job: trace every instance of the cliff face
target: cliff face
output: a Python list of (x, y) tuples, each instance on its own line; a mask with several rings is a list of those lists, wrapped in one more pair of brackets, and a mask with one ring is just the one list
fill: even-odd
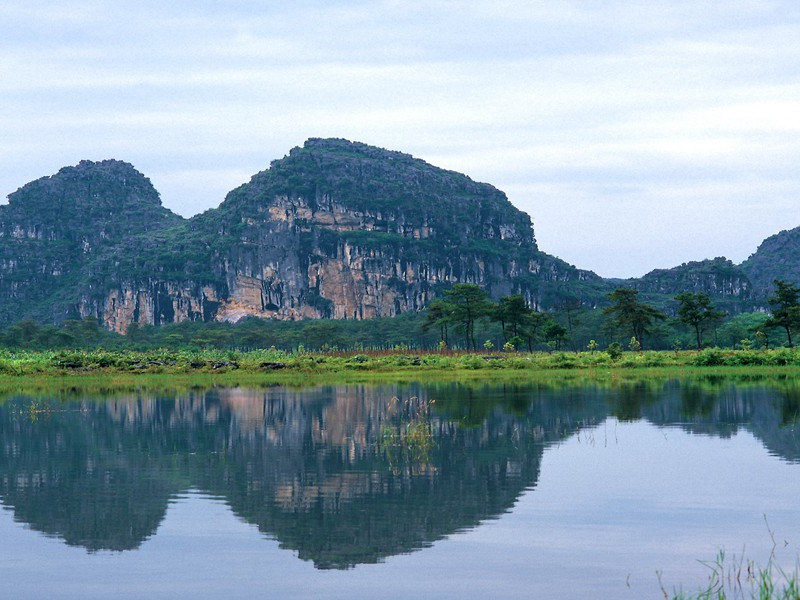
[[(577, 269), (538, 250), (529, 216), (513, 207), (501, 191), (457, 173), (439, 169), (411, 156), (342, 140), (311, 140), (228, 194), (220, 207), (186, 221), (162, 208), (149, 182), (124, 162), (84, 163), (29, 185), (11, 197), (10, 211), (0, 215), (4, 228), (1, 293), (4, 300), (28, 305), (29, 290), (14, 288), (12, 273), (25, 273), (28, 282), (40, 281), (41, 306), (34, 303), (21, 315), (3, 314), (4, 322), (24, 316), (55, 322), (73, 316), (96, 316), (109, 328), (122, 332), (132, 323), (159, 324), (188, 320), (236, 321), (247, 316), (282, 319), (329, 317), (363, 319), (419, 310), (444, 288), (459, 282), (478, 283), (494, 296), (523, 293), (533, 307), (551, 307), (565, 290), (591, 304), (602, 296), (603, 283), (595, 274)], [(56, 217), (51, 230), (41, 225), (40, 212), (66, 191), (73, 202), (63, 211), (81, 215), (82, 234)], [(20, 246), (8, 243), (16, 231), (35, 232), (39, 254), (21, 270), (16, 270)], [(56, 250), (60, 240), (72, 237), (77, 245), (64, 254)], [(73, 170), (94, 184), (73, 184)], [(60, 256), (69, 256), (69, 269), (62, 268)]]

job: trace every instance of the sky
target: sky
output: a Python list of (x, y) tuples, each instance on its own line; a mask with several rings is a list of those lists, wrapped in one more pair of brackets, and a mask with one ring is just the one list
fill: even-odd
[(766, 236), (800, 225), (800, 3), (795, 0), (544, 1), (478, 0), (275, 2), (240, 1), (4, 0), (0, 5), (0, 197), (32, 180), (84, 159), (125, 159), (151, 179), (166, 206), (187, 217), (220, 204), (226, 193), (310, 137), (341, 137), (404, 152), (501, 188), (515, 206), (531, 215), (540, 249), (608, 277), (629, 277), (695, 260), (724, 256), (741, 263)]

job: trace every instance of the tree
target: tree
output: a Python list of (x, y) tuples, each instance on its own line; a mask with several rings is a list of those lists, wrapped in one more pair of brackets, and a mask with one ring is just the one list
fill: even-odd
[(745, 339), (753, 340), (753, 334), (760, 329), (764, 329), (764, 323), (768, 318), (767, 314), (757, 312), (739, 314), (726, 321), (719, 329), (719, 336), (722, 345), (728, 345), (734, 348)]
[(794, 284), (781, 280), (773, 280), (776, 287), (774, 295), (769, 298), (768, 301), (772, 309), (770, 318), (764, 324), (766, 327), (783, 328), (786, 333), (789, 347), (793, 347), (792, 334), (792, 330), (796, 329), (800, 324), (800, 289)]
[(633, 289), (620, 288), (605, 296), (614, 304), (603, 309), (603, 313), (611, 316), (612, 322), (617, 328), (628, 329), (639, 344), (642, 350), (644, 347), (643, 339), (655, 321), (666, 319), (666, 315), (652, 307), (638, 300), (638, 291)]
[(567, 338), (567, 329), (552, 319), (546, 326), (544, 332), (545, 338), (549, 344), (557, 350), (560, 350), (562, 344)]
[(446, 304), (451, 312), (453, 320), (463, 327), (468, 348), (477, 349), (474, 337), (474, 325), (477, 320), (490, 316), (495, 306), (488, 298), (486, 293), (478, 284), (461, 283), (455, 284), (453, 288), (444, 292)]
[(428, 305), (425, 319), (422, 324), (422, 330), (426, 332), (436, 325), (439, 329), (440, 333), (440, 340), (447, 346), (449, 346), (449, 325), (455, 323), (452, 304), (444, 299), (436, 298)]
[(566, 328), (568, 337), (573, 343), (573, 349), (577, 352), (578, 348), (574, 344), (574, 329), (581, 324), (578, 318), (578, 312), (582, 308), (582, 304), (579, 298), (572, 296), (566, 296), (559, 304), (559, 309), (566, 322)]
[(533, 352), (533, 344), (540, 340), (542, 333), (546, 328), (549, 323), (554, 320), (548, 315), (531, 310), (526, 316), (524, 320), (523, 327), (520, 331), (520, 336), (526, 340), (529, 352)]
[(693, 328), (695, 334), (697, 349), (701, 349), (702, 345), (702, 334), (706, 326), (719, 321), (727, 314), (723, 311), (717, 310), (706, 293), (702, 292), (693, 293), (691, 292), (682, 292), (674, 298), (679, 302), (678, 311), (678, 320), (683, 323)]
[(520, 337), (520, 333), (526, 322), (527, 318), (532, 311), (527, 305), (523, 296), (519, 294), (516, 294), (501, 298), (495, 312), (494, 318), (500, 322), (505, 339), (509, 339), (513, 337)]

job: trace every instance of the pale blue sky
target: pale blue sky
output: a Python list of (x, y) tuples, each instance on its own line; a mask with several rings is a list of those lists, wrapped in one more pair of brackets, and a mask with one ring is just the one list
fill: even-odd
[(188, 216), (219, 204), (225, 193), (309, 137), (343, 137), (409, 153), (501, 188), (516, 206), (531, 214), (541, 249), (605, 276), (631, 276), (690, 260), (725, 255), (739, 262), (766, 236), (800, 224), (800, 4), (795, 1), (504, 1), (353, 2), (71, 1), (6, 0), (0, 6), (0, 194), (5, 195), (33, 179), (84, 159), (117, 158), (131, 162), (153, 181), (167, 207)]

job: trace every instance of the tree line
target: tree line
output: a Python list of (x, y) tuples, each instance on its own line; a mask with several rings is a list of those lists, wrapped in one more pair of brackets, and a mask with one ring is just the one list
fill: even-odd
[(454, 349), (593, 350), (612, 347), (616, 350), (698, 348), (708, 345), (724, 347), (758, 347), (793, 346), (800, 328), (800, 289), (793, 283), (777, 280), (773, 294), (768, 298), (770, 312), (753, 312), (730, 316), (716, 306), (706, 293), (685, 292), (669, 298), (669, 304), (654, 306), (644, 301), (635, 289), (620, 288), (607, 295), (608, 306), (597, 309), (583, 306), (577, 297), (565, 297), (556, 311), (541, 312), (531, 308), (523, 295), (515, 294), (492, 301), (477, 284), (456, 284), (431, 303), (426, 311), (364, 321), (327, 319), (290, 321), (278, 321), (249, 318), (235, 324), (223, 323), (184, 322), (159, 326), (132, 324), (124, 335), (106, 330), (95, 318), (69, 320), (59, 325), (23, 321), (0, 330), (0, 347), (11, 349), (105, 348), (110, 349), (198, 348), (239, 349), (277, 348), (287, 350), (302, 348), (310, 350), (415, 349), (450, 348)]
[[(461, 335), (466, 349), (477, 350), (475, 327), (482, 319), (499, 323), (506, 349), (520, 349), (525, 345), (529, 351), (541, 343), (558, 350), (570, 337), (577, 320), (575, 299), (567, 300), (559, 314), (538, 312), (529, 306), (522, 295), (516, 294), (500, 298), (498, 302), (491, 301), (484, 290), (475, 284), (465, 283), (455, 285), (429, 305), (423, 329), (439, 328), (441, 346), (450, 346), (454, 331)], [(630, 335), (629, 350), (642, 350), (657, 323), (670, 320), (667, 314), (640, 300), (638, 289), (619, 288), (605, 296), (610, 304), (601, 311), (605, 319), (600, 328), (611, 335), (623, 333)], [(800, 288), (795, 284), (781, 280), (774, 280), (775, 290), (768, 300), (772, 314), (756, 321), (744, 333), (753, 335), (762, 346), (770, 347), (770, 333), (777, 329), (785, 333), (788, 347), (793, 347), (793, 333), (800, 329)], [(681, 324), (690, 330), (694, 345), (698, 350), (704, 346), (704, 334), (720, 325), (728, 314), (716, 307), (707, 293), (686, 291), (673, 296), (677, 305), (672, 325)], [(599, 346), (593, 338), (587, 346), (591, 351)], [(739, 340), (746, 346), (753, 342), (747, 340)]]

